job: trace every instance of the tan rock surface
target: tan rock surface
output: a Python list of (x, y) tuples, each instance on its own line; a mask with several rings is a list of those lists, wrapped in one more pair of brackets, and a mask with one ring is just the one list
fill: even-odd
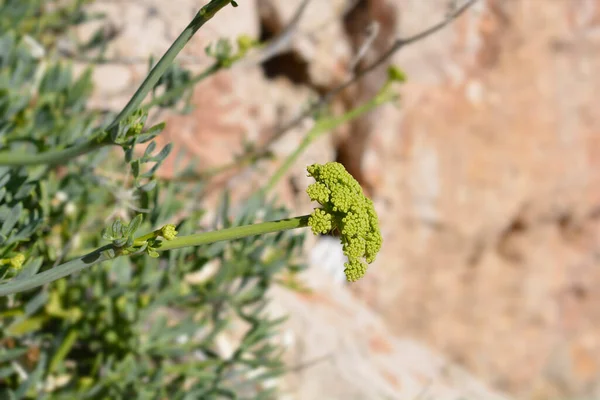
[[(425, 340), (494, 386), (526, 398), (549, 398), (553, 396), (600, 396), (600, 351), (598, 314), (600, 298), (593, 289), (598, 281), (598, 219), (600, 118), (592, 112), (600, 102), (600, 80), (594, 73), (600, 66), (598, 54), (600, 1), (567, 1), (545, 2), (523, 0), (480, 2), (472, 12), (444, 32), (397, 55), (396, 61), (410, 73), (403, 95), (404, 103), (401, 119), (390, 129), (388, 120), (382, 121), (373, 145), (380, 165), (371, 173), (383, 176), (379, 192), (389, 230), (376, 273), (367, 278), (373, 282), (355, 287), (383, 315), (396, 333)], [(402, 21), (416, 30), (414, 16), (429, 14), (428, 2), (410, 2), (400, 5)]]
[[(345, 288), (329, 279), (323, 268), (323, 261), (316, 261), (303, 278), (313, 291), (309, 294), (298, 294), (285, 289), (275, 288), (274, 293), (275, 300), (271, 308), (276, 315), (282, 314), (289, 315), (284, 332), (292, 335), (288, 343), (287, 359), (292, 370), (285, 379), (286, 399), (425, 399), (448, 400), (462, 399), (483, 400), (500, 400), (506, 398), (492, 392), (466, 372), (421, 344), (414, 340), (395, 337), (389, 330), (383, 320)], [(324, 238), (322, 245), (330, 248), (340, 246), (336, 239)]]

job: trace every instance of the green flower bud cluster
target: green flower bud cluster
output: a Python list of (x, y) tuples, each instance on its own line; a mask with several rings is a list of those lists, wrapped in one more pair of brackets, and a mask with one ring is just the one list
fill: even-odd
[(315, 164), (307, 167), (308, 174), (317, 181), (307, 188), (307, 193), (312, 200), (320, 204), (322, 208), (316, 208), (309, 218), (308, 223), (314, 234), (325, 234), (336, 228), (340, 231), (343, 250), (348, 259), (344, 271), (348, 281), (352, 282), (361, 278), (366, 272), (368, 265), (373, 262), (382, 245), (382, 238), (380, 232), (378, 220), (372, 201), (365, 196), (359, 183), (345, 169), (342, 164), (335, 162), (330, 162), (323, 165)]
[(175, 225), (171, 224), (168, 224), (161, 228), (161, 235), (167, 240), (172, 240), (176, 237), (177, 233)]
[(4, 265), (8, 265), (12, 268), (16, 270), (20, 270), (22, 267), (25, 260), (25, 256), (23, 254), (19, 253), (14, 256), (10, 258), (4, 259), (0, 259), (0, 266)]

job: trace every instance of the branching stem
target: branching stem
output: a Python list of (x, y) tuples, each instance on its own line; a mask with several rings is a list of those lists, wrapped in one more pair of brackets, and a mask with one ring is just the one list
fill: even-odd
[(392, 82), (387, 82), (377, 95), (365, 103), (350, 110), (342, 115), (333, 117), (329, 117), (318, 120), (315, 125), (306, 135), (300, 144), (284, 161), (278, 170), (273, 174), (264, 188), (265, 193), (270, 191), (285, 174), (303, 152), (317, 139), (323, 135), (356, 118), (394, 99), (396, 95), (390, 88)]

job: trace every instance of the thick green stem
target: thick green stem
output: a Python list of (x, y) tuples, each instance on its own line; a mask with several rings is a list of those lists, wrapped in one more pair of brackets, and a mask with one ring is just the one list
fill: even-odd
[(133, 113), (141, 104), (147, 95), (152, 89), (167, 69), (173, 62), (175, 58), (200, 27), (201, 27), (217, 13), (220, 9), (229, 4), (231, 0), (213, 0), (201, 9), (194, 18), (177, 38), (147, 76), (143, 83), (130, 100), (107, 129), (114, 127), (121, 121)]
[[(139, 108), (142, 102), (174, 60), (177, 55), (196, 32), (222, 8), (231, 3), (231, 0), (213, 0), (208, 4), (204, 6), (173, 43), (150, 72), (144, 81), (126, 105), (105, 130), (113, 128)], [(71, 159), (104, 146), (112, 144), (108, 139), (98, 143), (95, 137), (89, 141), (80, 145), (61, 150), (50, 151), (38, 154), (22, 153), (15, 153), (11, 151), (0, 152), (0, 165), (12, 165), (10, 166), (64, 163)]]
[[(224, 229), (216, 231), (178, 237), (170, 241), (163, 241), (156, 251), (163, 251), (192, 246), (197, 246), (217, 242), (282, 231), (308, 226), (308, 215), (292, 218)], [(7, 283), (0, 285), (0, 296), (5, 296), (38, 287), (90, 267), (104, 261), (112, 259), (109, 254), (112, 250), (118, 257), (118, 250), (112, 244), (98, 249), (84, 256), (74, 259), (49, 270), (45, 271), (23, 280), (19, 280), (18, 277)]]
[(163, 241), (160, 247), (156, 248), (157, 251), (162, 251), (192, 246), (196, 246), (220, 241), (231, 240), (245, 237), (252, 236), (304, 227), (308, 226), (308, 221), (309, 215), (280, 220), (230, 228), (209, 232), (179, 237), (169, 241)]

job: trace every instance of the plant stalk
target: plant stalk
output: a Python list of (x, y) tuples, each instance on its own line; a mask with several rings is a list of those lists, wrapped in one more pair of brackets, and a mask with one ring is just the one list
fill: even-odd
[(306, 227), (308, 224), (309, 215), (292, 218), (230, 228), (209, 232), (179, 237), (169, 241), (163, 241), (160, 246), (155, 250), (162, 251), (176, 249), (184, 247), (195, 246), (228, 240), (232, 240), (246, 237)]
[(317, 139), (341, 125), (354, 119), (365, 113), (369, 112), (379, 106), (392, 100), (396, 97), (395, 93), (390, 90), (390, 82), (387, 82), (375, 96), (365, 103), (350, 110), (342, 115), (334, 117), (327, 117), (317, 121), (314, 127), (309, 131), (300, 144), (283, 162), (282, 164), (271, 177), (263, 189), (265, 193), (271, 190), (297, 160), (302, 153)]
[[(163, 241), (156, 251), (163, 251), (192, 246), (197, 246), (222, 241), (227, 241), (252, 236), (300, 228), (308, 226), (309, 215), (230, 228), (209, 232), (178, 237), (170, 241)], [(0, 296), (5, 296), (35, 288), (85, 269), (105, 261), (113, 259), (119, 256), (119, 249), (112, 245), (107, 245), (82, 256), (28, 278), (20, 280), (18, 276), (11, 281), (0, 285)], [(111, 251), (115, 253), (115, 257), (109, 256)]]

